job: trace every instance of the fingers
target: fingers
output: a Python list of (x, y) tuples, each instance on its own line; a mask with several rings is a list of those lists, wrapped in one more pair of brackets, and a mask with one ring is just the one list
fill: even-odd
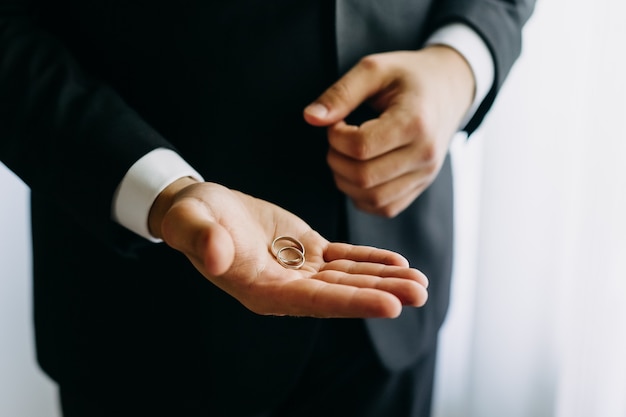
[[(329, 271), (338, 271), (347, 274), (360, 275), (365, 275), (385, 280), (393, 278), (404, 280), (413, 281), (424, 287), (428, 287), (429, 283), (428, 278), (420, 271), (416, 269), (403, 266), (390, 265), (377, 262), (357, 261), (343, 258), (331, 261), (325, 264), (320, 270), (320, 272)], [(363, 282), (369, 285), (375, 282), (363, 279)], [(376, 289), (376, 286), (371, 287)]]
[(305, 278), (301, 277), (285, 281), (259, 281), (252, 287), (256, 297), (246, 299), (244, 303), (251, 311), (261, 314), (324, 317), (394, 318), (398, 316), (403, 305), (420, 307), (427, 301), (426, 278), (417, 270), (408, 268), (355, 262), (343, 260), (330, 263), (320, 272)]
[(347, 285), (359, 288), (370, 288), (383, 291), (392, 294), (399, 299), (402, 305), (406, 305), (420, 307), (426, 303), (428, 297), (428, 293), (426, 288), (428, 283), (424, 276), (415, 270), (412, 278), (398, 278), (390, 269), (388, 273), (392, 274), (386, 277), (382, 271), (377, 275), (352, 273), (348, 274), (332, 269), (338, 265), (329, 265), (329, 268), (316, 275), (315, 278), (329, 283)]
[(307, 122), (315, 126), (327, 126), (344, 119), (362, 103), (383, 89), (387, 80), (385, 73), (381, 70), (379, 60), (372, 56), (364, 58), (329, 88), (314, 102), (305, 108), (304, 117)]
[[(223, 212), (219, 224), (211, 207), (201, 198), (192, 193), (184, 198), (177, 199), (163, 217), (161, 230), (166, 243), (185, 254), (199, 271), (214, 284), (235, 298), (252, 311), (261, 314), (324, 317), (365, 317), (393, 318), (399, 316), (403, 305), (421, 306), (427, 299), (426, 286), (428, 281), (419, 271), (409, 268), (406, 258), (392, 251), (364, 246), (356, 246), (340, 243), (330, 243), (316, 234), (310, 234), (310, 230), (301, 236), (297, 235), (307, 247), (307, 262), (303, 268), (296, 270), (284, 268), (272, 261), (272, 254), (262, 243), (266, 238), (264, 229), (255, 229), (252, 219), (245, 224), (246, 233), (232, 233), (220, 224), (224, 221)], [(302, 228), (302, 223), (288, 217), (280, 228), (298, 226)], [(239, 240), (235, 243), (232, 236), (239, 236)], [(237, 264), (233, 266), (236, 254)], [(259, 200), (249, 200), (258, 204)], [(277, 210), (272, 206), (267, 209)]]
[[(361, 288), (349, 285), (341, 285), (330, 283), (315, 279), (296, 279), (277, 287), (268, 287), (264, 296), (257, 297), (253, 303), (246, 306), (257, 313), (295, 316), (349, 318), (395, 318), (400, 314), (402, 307), (401, 301), (394, 295), (385, 291), (369, 288)], [(260, 295), (265, 291), (260, 291)]]
[(310, 272), (268, 268), (263, 272), (276, 277), (281, 273), (282, 279), (265, 279), (256, 281), (246, 288), (255, 297), (245, 297), (244, 305), (251, 310), (260, 314), (325, 317), (395, 318), (399, 315), (403, 306), (421, 307), (428, 299), (427, 287), (428, 281), (424, 274), (413, 268), (408, 268), (408, 261), (396, 252), (367, 246), (358, 246), (342, 243), (329, 243), (324, 250), (324, 260)]
[(419, 106), (416, 102), (412, 112), (403, 108), (407, 103), (397, 104), (377, 118), (358, 126), (352, 126), (340, 122), (328, 128), (330, 148), (327, 157), (327, 162), (333, 173), (337, 188), (350, 197), (358, 208), (372, 214), (388, 217), (393, 217), (405, 209), (435, 178), (444, 160), (448, 146), (448, 140), (440, 140), (439, 135), (434, 134), (424, 118), (428, 116), (426, 111), (415, 113)]
[(387, 218), (393, 218), (397, 216), (413, 203), (425, 188), (425, 187), (408, 190), (403, 190), (401, 193), (391, 196), (393, 198), (387, 199), (380, 197), (375, 194), (371, 195), (367, 194), (361, 197), (355, 195), (345, 194), (349, 195), (354, 206), (363, 212)]
[(164, 218), (162, 225), (163, 240), (172, 247), (182, 252), (190, 258), (195, 265), (208, 275), (215, 276), (224, 274), (230, 267), (234, 259), (235, 253), (234, 244), (230, 235), (221, 225), (212, 221), (205, 206), (194, 200), (187, 200), (172, 206)]
[(337, 152), (355, 160), (365, 161), (370, 160), (413, 143), (419, 139), (431, 136), (426, 122), (427, 112), (419, 109), (420, 103), (418, 99), (413, 97), (409, 98), (406, 94), (401, 100), (386, 108), (380, 116), (369, 120), (359, 126), (351, 125), (341, 121), (328, 128), (328, 135), (329, 145)]
[(337, 188), (351, 198), (356, 207), (365, 212), (391, 218), (395, 216), (401, 212), (413, 202), (430, 183), (430, 177), (426, 175), (421, 175), (421, 171), (415, 172), (403, 175), (378, 185), (364, 184), (361, 179), (354, 180), (349, 178), (345, 178), (335, 173), (334, 177)]
[(324, 261), (329, 262), (343, 259), (358, 262), (378, 263), (385, 265), (405, 267), (409, 266), (408, 260), (398, 253), (388, 250), (374, 247), (341, 243), (329, 243), (324, 252)]
[(408, 261), (397, 253), (383, 249), (365, 246), (356, 246), (340, 243), (330, 243), (325, 252), (326, 263), (315, 277), (326, 282), (365, 288), (371, 288), (388, 292), (397, 297), (403, 305), (423, 306), (427, 299), (427, 288), (429, 284), (427, 277), (417, 269), (408, 268)]

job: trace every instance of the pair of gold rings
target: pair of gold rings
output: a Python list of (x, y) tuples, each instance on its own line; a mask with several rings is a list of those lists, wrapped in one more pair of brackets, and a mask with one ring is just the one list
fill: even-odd
[(304, 265), (305, 261), (305, 249), (303, 244), (295, 238), (282, 235), (274, 239), (271, 245), (271, 250), (277, 260), (283, 267), (293, 269), (298, 269)]

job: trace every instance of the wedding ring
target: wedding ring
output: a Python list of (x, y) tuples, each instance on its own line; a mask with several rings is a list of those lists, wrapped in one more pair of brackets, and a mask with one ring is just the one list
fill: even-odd
[[(279, 263), (284, 267), (294, 269), (298, 269), (303, 266), (305, 262), (305, 258), (303, 253), (297, 248), (292, 246), (285, 246), (277, 251), (276, 257)], [(287, 257), (284, 253), (288, 251), (295, 253), (297, 257)]]
[(277, 247), (277, 243), (281, 241), (285, 241), (290, 242), (295, 245), (283, 246), (284, 247), (294, 247), (300, 251), (303, 257), (305, 253), (304, 245), (300, 241), (295, 238), (288, 236), (282, 235), (274, 239), (271, 245), (272, 252), (276, 257), (278, 252), (281, 248)]
[[(293, 269), (299, 269), (305, 262), (305, 249), (303, 244), (295, 238), (289, 236), (281, 235), (274, 239), (271, 245), (271, 251), (282, 266)], [(287, 242), (287, 245), (279, 245), (279, 242)]]

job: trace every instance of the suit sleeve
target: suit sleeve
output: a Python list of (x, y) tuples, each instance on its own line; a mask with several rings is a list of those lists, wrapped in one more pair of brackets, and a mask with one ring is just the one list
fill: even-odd
[(469, 122), (465, 129), (470, 134), (478, 127), (491, 107), (499, 90), (521, 52), (522, 48), (522, 29), (532, 14), (535, 6), (535, 0), (441, 0), (434, 3), (427, 31), (431, 33), (442, 27), (452, 23), (462, 23), (475, 30), (484, 41), (492, 54), (495, 66), (495, 75), (494, 84), (478, 108), (474, 116)]
[(111, 200), (117, 186), (130, 166), (142, 156), (156, 148), (172, 148), (170, 144), (148, 125), (108, 86), (85, 73), (61, 42), (38, 26), (35, 13), (24, 0), (0, 0), (0, 160), (29, 186), (32, 192), (42, 196), (65, 211), (96, 238), (121, 250), (145, 241), (115, 223), (111, 218)]

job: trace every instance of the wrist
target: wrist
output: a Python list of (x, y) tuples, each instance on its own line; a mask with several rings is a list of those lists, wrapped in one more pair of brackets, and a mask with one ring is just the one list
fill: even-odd
[(461, 23), (452, 23), (439, 29), (430, 36), (425, 45), (446, 45), (457, 51), (466, 61), (471, 69), (474, 83), (474, 88), (473, 101), (470, 108), (461, 124), (464, 127), (474, 115), (480, 105), (493, 87), (495, 82), (495, 63), (491, 52), (485, 42), (478, 34), (475, 30)]
[(161, 226), (163, 218), (170, 208), (179, 192), (191, 185), (199, 183), (199, 181), (191, 177), (183, 177), (176, 180), (169, 185), (162, 191), (159, 194), (155, 200), (149, 212), (148, 223), (149, 231), (155, 238), (162, 239)]
[(449, 92), (453, 97), (452, 102), (458, 104), (461, 112), (465, 115), (472, 105), (476, 97), (476, 81), (470, 64), (464, 56), (459, 51), (452, 47), (445, 45), (433, 44), (422, 49), (430, 51), (436, 56), (441, 68), (445, 70), (446, 83)]

